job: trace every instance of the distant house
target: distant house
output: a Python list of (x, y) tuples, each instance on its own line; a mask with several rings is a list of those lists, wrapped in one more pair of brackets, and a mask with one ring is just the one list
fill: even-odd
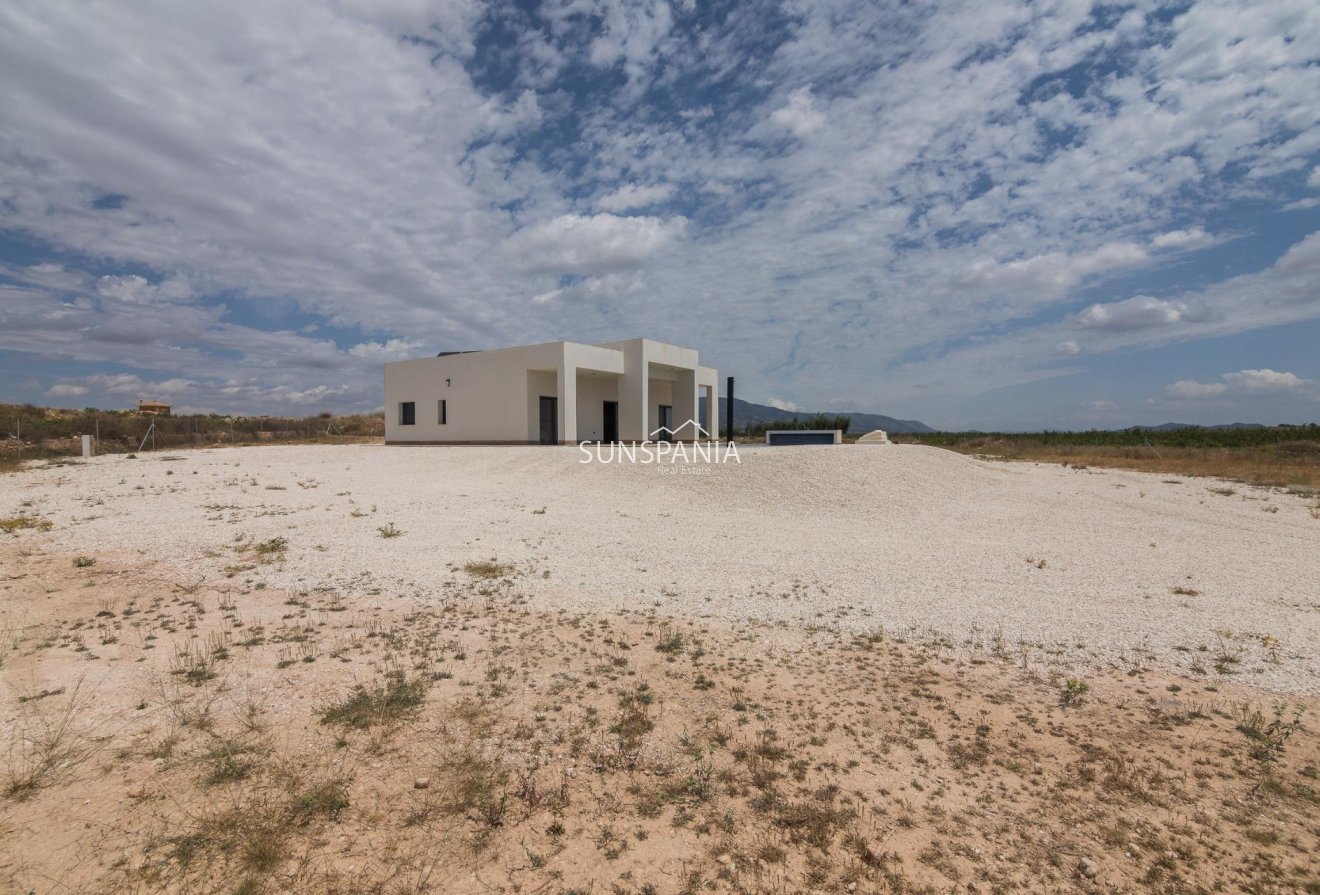
[(171, 415), (171, 405), (159, 402), (139, 400), (137, 410), (139, 414), (166, 416)]
[[(572, 444), (581, 441), (607, 442), (674, 441), (717, 437), (718, 397), (716, 370), (698, 365), (698, 351), (643, 339), (592, 345), (562, 342), (499, 349), (444, 353), (439, 356), (386, 364), (384, 370), (387, 444)], [(703, 408), (708, 428), (699, 426)]]

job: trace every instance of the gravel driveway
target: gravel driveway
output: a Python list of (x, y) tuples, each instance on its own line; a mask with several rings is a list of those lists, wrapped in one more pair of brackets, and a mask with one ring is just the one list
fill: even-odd
[[(50, 534), (23, 533), (71, 551), (167, 564), (188, 580), (223, 577), (277, 587), (442, 594), (468, 561), (490, 559), (513, 564), (533, 602), (566, 609), (656, 609), (663, 614), (724, 616), (859, 630), (914, 631), (1077, 663), (1155, 664), (1295, 692), (1320, 693), (1320, 521), (1301, 497), (1202, 479), (983, 461), (918, 445), (803, 447), (741, 451), (739, 463), (695, 467), (584, 463), (578, 448), (488, 447), (394, 447), (361, 445), (241, 448), (109, 457), (0, 477), (0, 516), (36, 512), (56, 523)], [(240, 544), (287, 538), (282, 560), (253, 562)], [(377, 530), (392, 523), (403, 535), (385, 539)]]

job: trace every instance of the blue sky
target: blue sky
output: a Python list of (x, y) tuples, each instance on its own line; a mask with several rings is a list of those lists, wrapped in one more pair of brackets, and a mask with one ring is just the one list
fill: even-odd
[(1320, 417), (1320, 12), (1314, 1), (1157, 3), (838, 2), (432, 3), (423, 0), (109, 4), (15, 0), (0, 6), (0, 400), (117, 408), (147, 397), (202, 411), (298, 414), (378, 408), (382, 362), (447, 350), (565, 339), (594, 342), (642, 335), (695, 347), (749, 398), (795, 408), (878, 411), (950, 428), (1059, 428), (1167, 422), (1317, 421)]

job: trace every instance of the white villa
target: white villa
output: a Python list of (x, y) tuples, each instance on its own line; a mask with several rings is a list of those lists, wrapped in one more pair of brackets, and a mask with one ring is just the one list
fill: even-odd
[(717, 370), (699, 365), (697, 351), (643, 338), (593, 345), (561, 341), (501, 349), (442, 353), (438, 356), (385, 364), (384, 371), (386, 444), (575, 444), (582, 441), (611, 442), (693, 440), (719, 437)]

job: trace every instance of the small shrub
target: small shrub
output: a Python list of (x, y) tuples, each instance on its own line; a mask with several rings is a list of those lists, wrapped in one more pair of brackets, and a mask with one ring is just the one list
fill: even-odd
[(1084, 702), (1090, 690), (1089, 685), (1082, 681), (1069, 678), (1061, 687), (1059, 693), (1059, 702), (1062, 707), (1069, 707), (1079, 705)]
[(682, 652), (686, 645), (687, 639), (683, 633), (665, 627), (661, 631), (657, 640), (655, 648), (657, 651), (671, 656)]
[(1286, 704), (1279, 704), (1274, 707), (1272, 718), (1268, 720), (1260, 710), (1243, 703), (1237, 713), (1237, 730), (1248, 738), (1250, 756), (1264, 765), (1272, 764), (1282, 756), (1288, 741), (1301, 727), (1302, 707), (1295, 707), (1290, 716)]
[(497, 758), (486, 754), (476, 744), (469, 744), (449, 757), (443, 764), (443, 770), (451, 783), (449, 791), (443, 802), (443, 809), (452, 814), (464, 816), (486, 830), (502, 827), (509, 808), (509, 773)]
[(248, 761), (230, 752), (226, 752), (215, 757), (210, 771), (205, 778), (205, 784), (214, 785), (246, 779), (251, 774), (252, 766)]
[(391, 522), (384, 526), (377, 527), (380, 538), (390, 539), (402, 536), (405, 532), (399, 529)]
[(87, 556), (79, 556), (73, 559), (73, 566), (76, 568), (85, 568), (93, 566), (95, 563), (95, 559)]
[(304, 826), (320, 817), (335, 819), (350, 805), (349, 788), (353, 778), (345, 776), (331, 778), (314, 784), (304, 789), (295, 796), (290, 807), (291, 821), (297, 825)]
[(790, 841), (804, 842), (819, 849), (828, 849), (836, 830), (848, 820), (848, 814), (832, 804), (812, 800), (802, 802), (779, 804), (774, 816), (774, 824), (787, 832)]
[(254, 545), (253, 550), (258, 556), (269, 557), (281, 556), (287, 551), (288, 545), (287, 539), (283, 537), (275, 537)]
[(40, 531), (49, 531), (54, 525), (48, 520), (44, 520), (29, 516), (21, 515), (16, 517), (0, 518), (0, 531), (7, 532), (12, 532), (29, 529), (36, 529)]
[(429, 684), (423, 676), (409, 680), (402, 670), (394, 670), (386, 673), (384, 681), (371, 690), (359, 683), (348, 698), (341, 702), (327, 707), (321, 713), (321, 723), (345, 726), (356, 729), (364, 729), (380, 723), (386, 723), (402, 719), (414, 713), (424, 700)]
[(645, 738), (656, 726), (649, 709), (654, 699), (649, 686), (643, 683), (621, 694), (619, 713), (610, 730), (617, 738), (614, 760), (618, 766), (629, 768), (635, 767), (640, 757)]
[(514, 568), (512, 564), (498, 562), (493, 559), (468, 562), (463, 567), (463, 571), (473, 578), (487, 580), (504, 578), (512, 574)]

